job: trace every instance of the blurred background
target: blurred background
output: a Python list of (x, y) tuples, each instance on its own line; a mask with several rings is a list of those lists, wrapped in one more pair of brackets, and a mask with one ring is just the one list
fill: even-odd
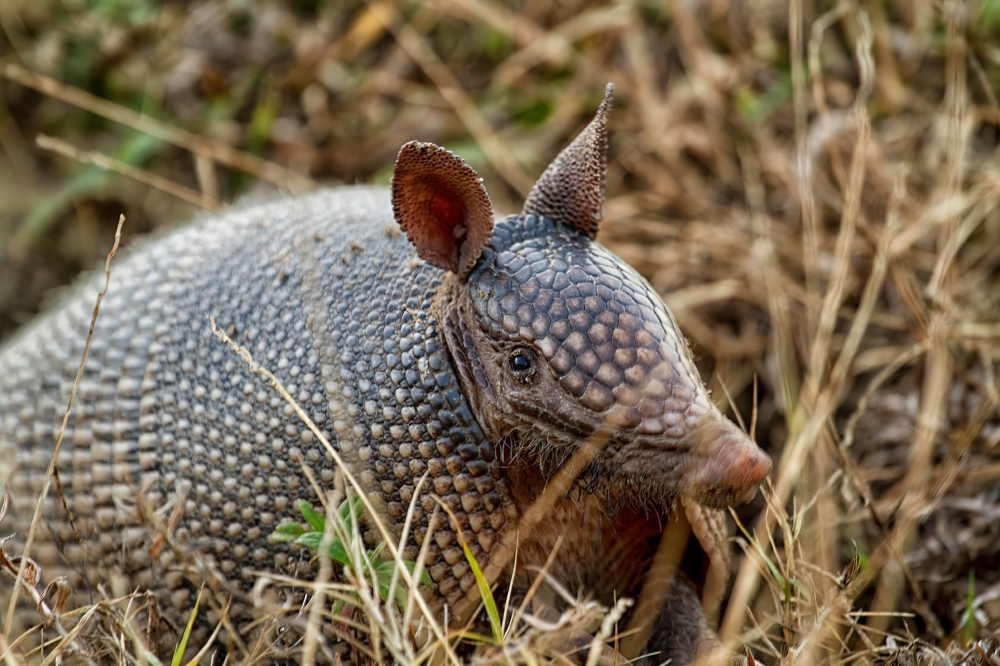
[(102, 262), (123, 212), (125, 244), (248, 197), (269, 196), (331, 184), (388, 183), (396, 151), (408, 140), (432, 141), (456, 151), (482, 175), (499, 213), (514, 213), (544, 166), (592, 117), (608, 80), (615, 83), (605, 218), (599, 239), (646, 276), (675, 312), (717, 402), (776, 458), (773, 488), (733, 518), (741, 545), (721, 630), (726, 639), (748, 643), (764, 663), (1000, 663), (1000, 396), (997, 385), (1000, 351), (1000, 104), (1000, 0), (635, 0), (629, 1), (351, 0), (0, 0), (0, 342), (28, 320), (80, 272)]

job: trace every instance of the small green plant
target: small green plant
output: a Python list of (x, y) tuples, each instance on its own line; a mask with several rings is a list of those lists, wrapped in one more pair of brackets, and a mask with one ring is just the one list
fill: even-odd
[[(373, 549), (362, 551), (362, 560), (359, 567), (352, 559), (348, 547), (340, 537), (334, 535), (326, 549), (326, 555), (335, 562), (352, 570), (355, 575), (375, 582), (381, 600), (386, 602), (390, 593), (390, 587), (397, 561), (382, 559), (384, 544), (380, 544)], [(318, 552), (322, 546), (326, 529), (326, 517), (314, 510), (310, 503), (302, 501), (298, 506), (307, 526), (297, 523), (281, 523), (272, 534), (272, 542), (294, 543), (305, 547), (314, 552)], [(354, 524), (363, 512), (363, 502), (358, 496), (350, 496), (337, 507), (337, 524), (334, 533), (349, 536), (354, 534)], [(406, 590), (397, 584), (394, 594), (397, 607), (401, 609), (406, 605)], [(428, 570), (421, 571), (420, 584), (433, 586)], [(404, 561), (403, 565), (413, 574), (417, 563)], [(340, 601), (335, 607), (337, 611), (344, 606)]]

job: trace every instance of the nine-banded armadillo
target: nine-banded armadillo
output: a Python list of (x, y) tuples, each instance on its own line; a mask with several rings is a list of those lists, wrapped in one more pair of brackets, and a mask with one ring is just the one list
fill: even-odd
[[(594, 242), (603, 200), (609, 90), (595, 120), (544, 172), (520, 213), (495, 222), (489, 198), (476, 173), (454, 154), (430, 144), (411, 142), (400, 151), (390, 192), (374, 187), (346, 187), (234, 210), (137, 247), (115, 266), (57, 464), (67, 504), (87, 545), (80, 544), (55, 491), (46, 500), (45, 529), (31, 553), (47, 574), (70, 569), (80, 590), (115, 573), (155, 593), (166, 616), (183, 623), (194, 589), (168, 548), (154, 548), (134, 496), (141, 487), (180, 543), (207, 555), (234, 597), (233, 618), (247, 618), (249, 591), (260, 569), (303, 575), (309, 562), (267, 538), (281, 521), (298, 521), (297, 500), (317, 500), (302, 463), (322, 485), (332, 487), (336, 469), (329, 455), (288, 405), (210, 332), (208, 315), (275, 374), (343, 455), (398, 531), (420, 476), (429, 471), (426, 496), (419, 498), (405, 557), (415, 560), (436, 495), (451, 509), (477, 560), (485, 567), (505, 536), (563, 462), (591, 436), (603, 432), (607, 443), (580, 475), (577, 487), (531, 535), (521, 535), (518, 567), (543, 564), (559, 533), (566, 539), (551, 570), (565, 585), (605, 601), (636, 593), (658, 535), (677, 500), (718, 508), (749, 500), (770, 468), (770, 459), (711, 404), (678, 327), (656, 292), (624, 262)], [(6, 532), (27, 530), (87, 334), (97, 282), (95, 278), (19, 334), (0, 354), (0, 462), (14, 501)], [(436, 606), (459, 604), (476, 583), (449, 522), (432, 533), (428, 561)]]

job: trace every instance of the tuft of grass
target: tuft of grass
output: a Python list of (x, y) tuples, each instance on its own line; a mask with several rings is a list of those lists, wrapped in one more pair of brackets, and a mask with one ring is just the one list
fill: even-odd
[[(354, 561), (347, 546), (341, 538), (327, 538), (326, 518), (316, 511), (309, 502), (301, 501), (298, 507), (308, 527), (295, 523), (282, 523), (272, 532), (271, 541), (278, 543), (294, 543), (314, 552), (323, 552), (332, 560), (345, 567), (350, 567)], [(407, 599), (405, 589), (398, 586), (391, 592), (393, 579), (397, 576), (396, 567), (400, 564), (410, 572), (411, 576), (415, 574), (416, 562), (387, 560), (382, 557), (384, 546), (364, 551), (361, 569), (351, 572), (354, 577), (363, 577), (374, 582), (380, 600), (384, 602), (393, 597), (399, 609), (406, 607)], [(338, 506), (336, 516), (339, 520), (334, 530), (336, 534), (352, 534), (356, 523), (361, 517), (364, 506), (358, 497), (350, 495)], [(429, 573), (425, 568), (417, 579), (421, 584), (429, 587), (434, 585)], [(338, 602), (334, 611), (342, 610), (344, 602)]]

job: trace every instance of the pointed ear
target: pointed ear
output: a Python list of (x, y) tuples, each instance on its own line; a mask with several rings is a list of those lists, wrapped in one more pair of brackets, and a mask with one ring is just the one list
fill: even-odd
[(524, 205), (523, 214), (543, 215), (563, 224), (571, 226), (593, 238), (597, 235), (602, 214), (606, 169), (607, 136), (606, 119), (612, 105), (614, 85), (608, 82), (604, 99), (592, 121), (574, 141), (559, 154), (542, 175), (529, 194)]
[(391, 188), (394, 216), (421, 258), (435, 266), (455, 273), (464, 279), (472, 269), (492, 235), (494, 216), (489, 198), (478, 174), (454, 153), (433, 144), (412, 141), (402, 147), (397, 158)]

